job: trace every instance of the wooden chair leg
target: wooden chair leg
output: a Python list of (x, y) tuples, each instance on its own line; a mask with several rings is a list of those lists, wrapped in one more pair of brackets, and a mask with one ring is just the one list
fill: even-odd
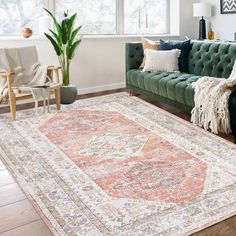
[(16, 118), (16, 98), (14, 92), (12, 90), (11, 84), (12, 76), (10, 75), (7, 76), (8, 89), (9, 101), (10, 105), (10, 109), (13, 120), (17, 119)]
[(59, 83), (60, 82), (59, 71), (57, 68), (55, 71), (56, 82)]
[(15, 94), (13, 92), (9, 92), (9, 97), (10, 109), (13, 121), (14, 120), (16, 119), (16, 101)]
[(47, 98), (46, 96), (47, 104), (47, 112), (50, 113), (50, 104), (51, 96), (51, 92), (49, 88), (47, 91)]
[[(57, 110), (61, 110), (61, 101), (60, 101), (61, 99), (60, 88), (56, 88), (58, 89), (55, 89), (55, 96), (56, 100)], [(57, 84), (58, 83), (60, 82), (59, 71), (57, 68), (55, 71), (54, 69), (56, 80)]]
[(58, 89), (55, 89), (55, 96), (57, 108), (57, 110), (61, 110), (61, 106), (60, 97), (61, 99), (60, 92), (60, 88), (56, 88)]

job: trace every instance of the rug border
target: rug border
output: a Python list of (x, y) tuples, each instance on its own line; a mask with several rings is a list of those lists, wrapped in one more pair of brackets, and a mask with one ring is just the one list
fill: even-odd
[(39, 215), (41, 220), (43, 220), (43, 221), (46, 225), (50, 231), (54, 236), (60, 236), (59, 232), (56, 229), (45, 214), (43, 212), (40, 208), (40, 207), (33, 198), (30, 193), (26, 192), (28, 191), (24, 189), (19, 182), (20, 182), (16, 175), (15, 175), (13, 170), (10, 166), (6, 161), (2, 155), (0, 155), (0, 159), (3, 163), (7, 170), (10, 174), (11, 176), (15, 181), (18, 186), (25, 195), (27, 199), (32, 205), (35, 210)]
[(209, 131), (205, 130), (202, 128), (196, 125), (192, 124), (192, 123), (181, 118), (159, 107), (142, 99), (143, 98), (135, 97), (129, 97), (132, 99), (141, 101), (144, 104), (146, 104), (151, 107), (155, 107), (153, 108), (171, 117), (173, 117), (177, 120), (184, 124), (188, 124), (186, 125), (190, 126), (198, 131), (199, 131), (207, 135), (208, 136), (218, 139), (220, 141), (222, 141), (231, 146), (235, 149), (236, 149), (236, 144), (235, 144), (228, 140), (221, 137), (216, 134), (212, 133)]

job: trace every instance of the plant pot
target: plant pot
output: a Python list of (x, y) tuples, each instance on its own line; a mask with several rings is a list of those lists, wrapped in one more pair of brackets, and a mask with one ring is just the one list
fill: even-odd
[(68, 85), (70, 86), (62, 86), (61, 89), (61, 104), (72, 104), (77, 98), (77, 87), (72, 85)]

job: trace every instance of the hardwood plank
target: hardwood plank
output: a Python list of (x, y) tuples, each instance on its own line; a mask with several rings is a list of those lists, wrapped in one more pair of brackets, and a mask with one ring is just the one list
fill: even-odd
[[(19, 201), (26, 199), (26, 197), (25, 195), (20, 188), (16, 183), (12, 183), (14, 184), (11, 184), (0, 187), (0, 207), (4, 206), (5, 205), (11, 204), (16, 202)], [(0, 209), (1, 211), (1, 208)]]
[(235, 236), (236, 234), (236, 216), (235, 216), (233, 217), (232, 217), (226, 220), (225, 222), (227, 225), (235, 230)]
[(215, 225), (205, 229), (197, 233), (192, 235), (193, 236), (235, 236), (236, 234), (236, 230), (235, 230), (227, 225), (225, 222), (225, 221), (222, 222)]
[(0, 171), (0, 187), (1, 187), (5, 185), (10, 184), (15, 182), (13, 178), (9, 173), (7, 170), (4, 170)]
[(1, 234), (1, 236), (52, 236), (52, 234), (46, 225), (42, 220), (39, 220), (23, 226), (15, 228), (16, 229), (11, 230)]
[(39, 219), (41, 218), (39, 216), (27, 199), (16, 203), (1, 207), (0, 210), (0, 233), (2, 233), (23, 225), (30, 223)]
[(0, 160), (0, 171), (7, 169), (6, 168), (2, 162)]

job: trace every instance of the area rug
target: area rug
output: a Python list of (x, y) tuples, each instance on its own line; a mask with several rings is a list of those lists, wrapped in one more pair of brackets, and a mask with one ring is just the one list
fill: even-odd
[(96, 236), (103, 235), (137, 236), (156, 235), (171, 236), (188, 235), (234, 215), (236, 211), (236, 146), (135, 97), (129, 97), (126, 92), (78, 101), (74, 105), (64, 106), (60, 113), (53, 110), (51, 114), (35, 113), (33, 109), (17, 113), (17, 121), (11, 121), (8, 115), (0, 115), (0, 122), (1, 131), (0, 140), (0, 155), (22, 188), (30, 198), (55, 235), (65, 235), (69, 236), (80, 235)]

